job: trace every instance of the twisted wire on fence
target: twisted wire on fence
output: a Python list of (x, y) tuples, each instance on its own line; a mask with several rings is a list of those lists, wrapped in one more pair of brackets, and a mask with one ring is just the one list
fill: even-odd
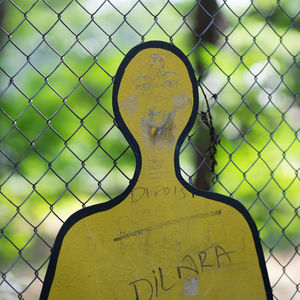
[(4, 0), (0, 2), (0, 177), (0, 299), (38, 299), (55, 236), (61, 225), (71, 213), (83, 207), (108, 200), (120, 193), (128, 184), (133, 175), (135, 163), (132, 151), (120, 133), (115, 122), (111, 104), (112, 88), (115, 73), (124, 56), (134, 45), (150, 40), (163, 40), (175, 44), (189, 57), (197, 76), (201, 98), (198, 121), (181, 149), (180, 160), (182, 174), (190, 184), (234, 197), (243, 203), (255, 220), (259, 230), (275, 299), (300, 299), (299, 206), (299, 133), (300, 107), (298, 98), (299, 88), (299, 3), (295, 1), (259, 1), (139, 0), (135, 1), (41, 0), (30, 1)]

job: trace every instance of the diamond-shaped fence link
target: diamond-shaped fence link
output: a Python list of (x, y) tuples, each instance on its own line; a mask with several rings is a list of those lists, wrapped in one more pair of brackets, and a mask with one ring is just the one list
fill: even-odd
[(102, 1), (80, 0), (2, 0), (0, 4), (0, 102), (0, 299), (38, 299), (54, 239), (63, 222), (75, 211), (83, 207), (108, 200), (120, 193), (128, 184), (133, 175), (135, 163), (133, 152), (116, 126), (111, 104), (112, 86), (117, 68), (124, 56), (134, 45), (150, 40), (162, 40), (176, 44), (189, 58), (197, 75), (201, 101), (198, 121), (182, 147), (180, 158), (182, 174), (190, 184), (234, 197), (243, 203), (255, 220), (259, 231), (275, 299), (300, 299), (300, 257), (299, 170), (300, 158), (299, 127), (300, 123), (299, 86), (299, 34), (300, 22), (298, 1), (212, 0), (208, 1), (190, 0), (106, 0)]

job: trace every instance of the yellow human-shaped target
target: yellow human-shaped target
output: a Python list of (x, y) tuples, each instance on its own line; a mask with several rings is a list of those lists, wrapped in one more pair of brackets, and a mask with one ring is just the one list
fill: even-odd
[(184, 138), (192, 126), (197, 113), (198, 103), (198, 93), (195, 77), (191, 66), (185, 55), (176, 47), (163, 42), (147, 42), (132, 49), (126, 56), (119, 68), (114, 82), (113, 101), (115, 116), (120, 128), (135, 152), (137, 165), (134, 177), (127, 189), (119, 196), (108, 202), (82, 209), (70, 217), (59, 232), (54, 246), (40, 299), (106, 299), (135, 300), (172, 299), (272, 299), (272, 294), (256, 227), (246, 209), (237, 201), (218, 194), (201, 191), (190, 187), (180, 176), (178, 158), (179, 150)]

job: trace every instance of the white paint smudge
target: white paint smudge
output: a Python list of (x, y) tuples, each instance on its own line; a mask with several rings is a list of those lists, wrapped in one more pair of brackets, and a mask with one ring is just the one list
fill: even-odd
[(199, 293), (199, 288), (198, 277), (187, 277), (189, 278), (185, 278), (184, 283), (184, 295), (185, 297), (198, 295)]

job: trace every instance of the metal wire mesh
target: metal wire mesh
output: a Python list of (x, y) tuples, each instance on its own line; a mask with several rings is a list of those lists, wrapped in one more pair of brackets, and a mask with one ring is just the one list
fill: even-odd
[(207, 108), (203, 98), (197, 123), (183, 145), (180, 158), (183, 175), (191, 184), (237, 198), (245, 205), (256, 222), (260, 233), (275, 299), (300, 299), (299, 206), (299, 116), (298, 85), (299, 71), (299, 3), (295, 1), (252, 1), (140, 0), (136, 1), (40, 0), (30, 1), (6, 0), (0, 1), (1, 9), (0, 53), (1, 57), (0, 158), (0, 273), (0, 299), (38, 299), (55, 234), (71, 213), (83, 207), (108, 200), (120, 193), (132, 178), (134, 167), (132, 151), (120, 133), (115, 123), (111, 105), (112, 83), (119, 63), (131, 47), (147, 40), (159, 39), (173, 43), (188, 55), (208, 99), (209, 106), (218, 138), (215, 173), (211, 175), (209, 135), (206, 125)]

